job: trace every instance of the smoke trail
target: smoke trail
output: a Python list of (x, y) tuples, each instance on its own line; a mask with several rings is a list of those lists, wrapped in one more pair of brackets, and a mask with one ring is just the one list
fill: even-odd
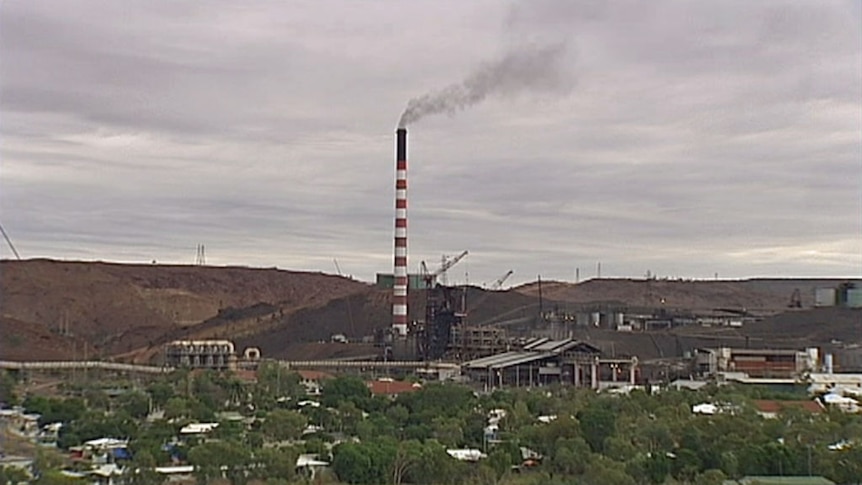
[(571, 84), (571, 78), (565, 67), (566, 44), (561, 43), (540, 47), (531, 47), (511, 52), (496, 62), (483, 65), (460, 83), (451, 85), (439, 91), (429, 93), (410, 100), (399, 122), (399, 127), (404, 127), (428, 115), (444, 113), (452, 115), (459, 111), (483, 101), (491, 94), (511, 95), (526, 91), (533, 92), (559, 93), (568, 91)]

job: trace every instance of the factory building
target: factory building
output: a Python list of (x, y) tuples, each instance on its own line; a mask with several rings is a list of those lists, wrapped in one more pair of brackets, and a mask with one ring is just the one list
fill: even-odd
[(858, 288), (859, 281), (850, 281), (842, 283), (836, 287), (827, 287), (815, 288), (814, 293), (815, 307), (827, 307), (836, 306), (852, 308), (862, 308), (862, 288)]
[(449, 352), (459, 360), (468, 360), (503, 352), (509, 349), (510, 343), (506, 330), (491, 326), (470, 326), (460, 325), (451, 329), (451, 344)]
[(235, 370), (239, 368), (254, 368), (259, 362), (261, 357), (260, 350), (255, 347), (247, 347), (241, 356), (237, 355), (234, 343), (229, 340), (176, 340), (167, 344), (165, 351), (165, 364), (170, 367), (198, 369), (227, 370)]
[(699, 375), (708, 376), (724, 373), (741, 373), (753, 378), (794, 378), (802, 373), (816, 369), (818, 362), (819, 349), (811, 348), (802, 351), (793, 349), (747, 349), (722, 347), (715, 349), (697, 349), (695, 353), (695, 370)]
[[(471, 381), (483, 384), (487, 389), (507, 386), (526, 387), (556, 384), (565, 384), (598, 388), (601, 373), (600, 350), (592, 345), (571, 339), (555, 340), (543, 338), (530, 341), (520, 349), (501, 353), (469, 361), (462, 365), (462, 371)], [(630, 370), (630, 380), (634, 380), (634, 364)], [(611, 378), (617, 378), (617, 372)]]
[(237, 356), (233, 342), (226, 340), (179, 340), (168, 343), (166, 350), (166, 365), (174, 367), (201, 368), (223, 370), (235, 368)]

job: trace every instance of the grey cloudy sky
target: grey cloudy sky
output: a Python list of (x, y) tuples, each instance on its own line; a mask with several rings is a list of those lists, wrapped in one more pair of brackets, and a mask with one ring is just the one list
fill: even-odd
[(593, 276), (600, 260), (603, 276), (662, 275), (699, 278), (767, 276), (858, 276), (862, 270), (862, 5), (859, 1), (765, 1), (677, 2), (532, 0), (528, 2), (472, 1), (361, 1), (185, 2), (150, 0), (30, 1), (0, 3), (0, 220), (24, 257), (176, 263), (193, 263), (197, 244), (206, 244), (208, 263), (334, 271), (333, 257), (345, 272), (366, 280), (391, 269), (394, 204), (394, 128), (409, 99), (448, 87), (509, 54), (556, 45), (565, 48), (550, 74), (539, 69), (520, 91), (503, 82), (484, 101), (454, 115), (428, 116), (410, 126), (410, 267), (467, 249), (472, 253), (449, 279), (488, 283), (512, 268), (517, 282), (542, 278), (571, 280), (579, 266), (582, 279)]

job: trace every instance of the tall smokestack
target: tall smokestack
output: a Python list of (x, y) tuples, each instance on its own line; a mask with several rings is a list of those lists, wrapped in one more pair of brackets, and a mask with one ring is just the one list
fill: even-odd
[(408, 285), (407, 262), (407, 132), (405, 128), (398, 128), (396, 132), (396, 185), (395, 206), (396, 210), (395, 221), (394, 252), (394, 279), (392, 309), (392, 319), (393, 329), (398, 333), (405, 332), (408, 321), (408, 308), (407, 299)]

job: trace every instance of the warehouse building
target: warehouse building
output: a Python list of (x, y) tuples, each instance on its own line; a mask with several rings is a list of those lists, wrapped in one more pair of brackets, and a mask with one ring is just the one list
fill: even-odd
[[(528, 341), (522, 348), (468, 361), (462, 365), (462, 373), (474, 382), (481, 383), (487, 388), (492, 388), (508, 386), (526, 387), (555, 384), (582, 385), (598, 388), (603, 364), (600, 358), (601, 350), (587, 343), (571, 339), (553, 340), (543, 338)], [(632, 366), (630, 377), (633, 381), (634, 374)], [(615, 371), (611, 377), (615, 378), (617, 374)]]
[(715, 349), (697, 349), (695, 355), (695, 364), (696, 372), (704, 377), (724, 373), (741, 373), (754, 378), (794, 378), (805, 372), (815, 370), (819, 360), (819, 351), (815, 348), (809, 348), (804, 350), (788, 349), (759, 349), (722, 347)]

